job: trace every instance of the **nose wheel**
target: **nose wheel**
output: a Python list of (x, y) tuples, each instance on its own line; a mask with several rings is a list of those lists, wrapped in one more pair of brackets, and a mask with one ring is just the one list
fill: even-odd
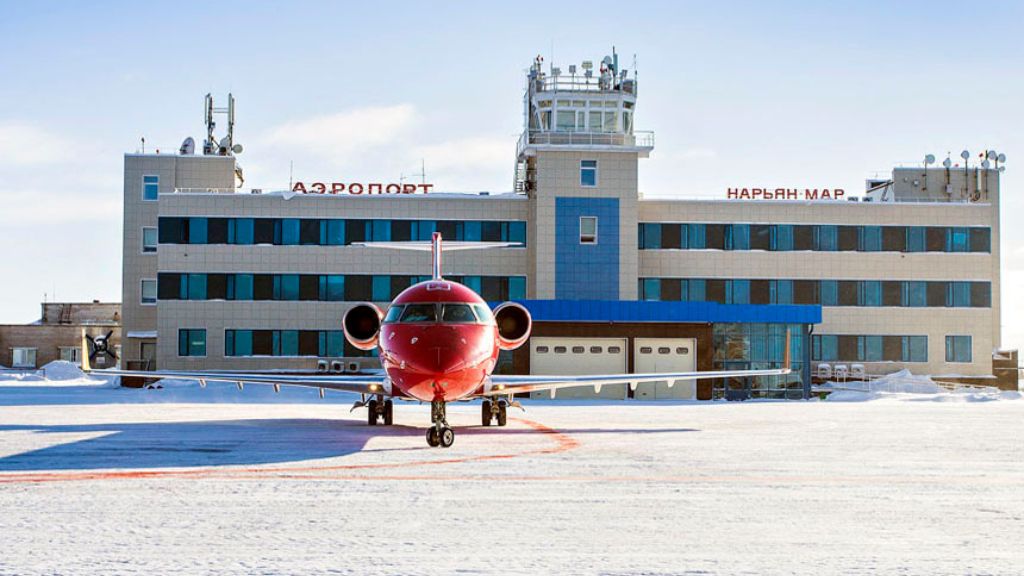
[(426, 432), (426, 439), (429, 446), (448, 448), (452, 446), (456, 435), (446, 421), (446, 406), (444, 402), (440, 401), (434, 401), (431, 403), (432, 425)]

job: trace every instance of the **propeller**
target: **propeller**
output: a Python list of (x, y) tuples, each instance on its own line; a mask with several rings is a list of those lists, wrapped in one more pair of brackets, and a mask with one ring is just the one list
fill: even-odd
[(98, 356), (103, 355), (109, 356), (113, 360), (117, 360), (117, 356), (115, 352), (111, 350), (109, 344), (113, 331), (113, 330), (107, 332), (107, 334), (103, 336), (94, 337), (90, 335), (86, 335), (86, 337), (90, 343), (93, 351), (89, 354), (89, 361), (95, 361)]

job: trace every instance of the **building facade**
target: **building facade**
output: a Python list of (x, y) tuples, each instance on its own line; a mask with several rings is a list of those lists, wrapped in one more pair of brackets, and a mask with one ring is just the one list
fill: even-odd
[(514, 191), (500, 194), (425, 193), (427, 186), (368, 185), (300, 183), (291, 190), (265, 193), (236, 187), (236, 162), (228, 149), (206, 155), (125, 155), (124, 314), (126, 359), (164, 368), (315, 370), (322, 360), (338, 359), (371, 368), (376, 360), (346, 344), (339, 323), (354, 301), (386, 303), (405, 287), (429, 276), (429, 264), (420, 253), (384, 251), (356, 244), (368, 241), (428, 240), (435, 230), (450, 240), (515, 242), (521, 246), (496, 250), (453, 252), (445, 256), (445, 274), (477, 290), (488, 302), (523, 301), (535, 316), (536, 328), (529, 344), (505, 358), (503, 369), (524, 372), (590, 371), (763, 366), (780, 363), (786, 329), (792, 335), (798, 371), (790, 378), (690, 387), (603, 390), (600, 396), (679, 397), (729, 395), (731, 390), (781, 396), (805, 396), (817, 365), (859, 365), (870, 375), (908, 368), (916, 373), (990, 376), (999, 338), (999, 172), (991, 169), (896, 168), (890, 179), (874, 182), (859, 200), (645, 199), (638, 188), (638, 167), (654, 148), (654, 135), (633, 129), (637, 101), (636, 80), (607, 57), (598, 75), (545, 73), (537, 62), (529, 71), (524, 99), (524, 131), (516, 146)]
[[(0, 325), (0, 366), (21, 370), (39, 368), (60, 359), (81, 365), (82, 339), (83, 331), (87, 336), (94, 366), (103, 367), (113, 367), (118, 364), (121, 352), (121, 304), (94, 301), (89, 303), (56, 303), (50, 302), (41, 304), (41, 315), (39, 320), (30, 324)], [(95, 344), (98, 340), (101, 344), (98, 353)]]

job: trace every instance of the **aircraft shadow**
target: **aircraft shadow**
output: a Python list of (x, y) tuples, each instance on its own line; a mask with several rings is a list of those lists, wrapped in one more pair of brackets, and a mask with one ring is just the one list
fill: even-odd
[[(426, 426), (368, 426), (360, 421), (320, 419), (261, 419), (183, 422), (93, 424), (89, 425), (0, 425), (0, 432), (24, 431), (65, 436), (52, 445), (0, 458), (0, 472), (68, 470), (183, 468), (273, 464), (339, 457), (358, 452), (380, 452), (430, 450), (425, 443), (406, 448), (366, 449), (369, 438), (385, 436), (422, 438)], [(573, 435), (606, 434), (658, 434), (699, 431), (690, 428), (649, 429), (559, 428), (557, 432)], [(458, 435), (475, 436), (513, 436), (546, 434), (533, 429), (472, 426), (460, 426), (454, 423)]]

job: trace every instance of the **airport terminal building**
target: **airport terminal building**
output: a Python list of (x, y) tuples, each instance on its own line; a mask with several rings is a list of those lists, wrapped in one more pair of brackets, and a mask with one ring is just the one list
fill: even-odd
[(346, 344), (341, 329), (342, 314), (356, 301), (384, 304), (412, 283), (429, 278), (429, 261), (422, 253), (387, 251), (353, 244), (369, 241), (428, 240), (435, 230), (448, 240), (516, 242), (520, 247), (445, 254), (445, 275), (472, 287), (490, 302), (518, 300), (534, 314), (535, 327), (529, 343), (503, 357), (502, 370), (515, 373), (650, 372), (663, 370), (772, 367), (782, 363), (785, 333), (791, 333), (795, 372), (789, 376), (702, 384), (653, 385), (558, 393), (560, 397), (712, 398), (726, 396), (806, 397), (815, 373), (838, 370), (883, 374), (903, 368), (931, 375), (992, 377), (994, 352), (1000, 347), (999, 171), (993, 166), (894, 168), (891, 178), (869, 181), (863, 195), (841, 190), (729, 189), (718, 199), (646, 199), (638, 187), (638, 169), (654, 148), (654, 134), (633, 130), (638, 93), (635, 79), (607, 57), (598, 71), (584, 64), (581, 74), (531, 67), (524, 96), (524, 132), (515, 146), (514, 190), (506, 193), (460, 194), (435, 191), (430, 184), (297, 181), (289, 191), (264, 191), (239, 187), (230, 136), (217, 145), (211, 134), (202, 153), (124, 155), (123, 354), (127, 367), (314, 371), (325, 365), (346, 370), (374, 368), (377, 359)]

